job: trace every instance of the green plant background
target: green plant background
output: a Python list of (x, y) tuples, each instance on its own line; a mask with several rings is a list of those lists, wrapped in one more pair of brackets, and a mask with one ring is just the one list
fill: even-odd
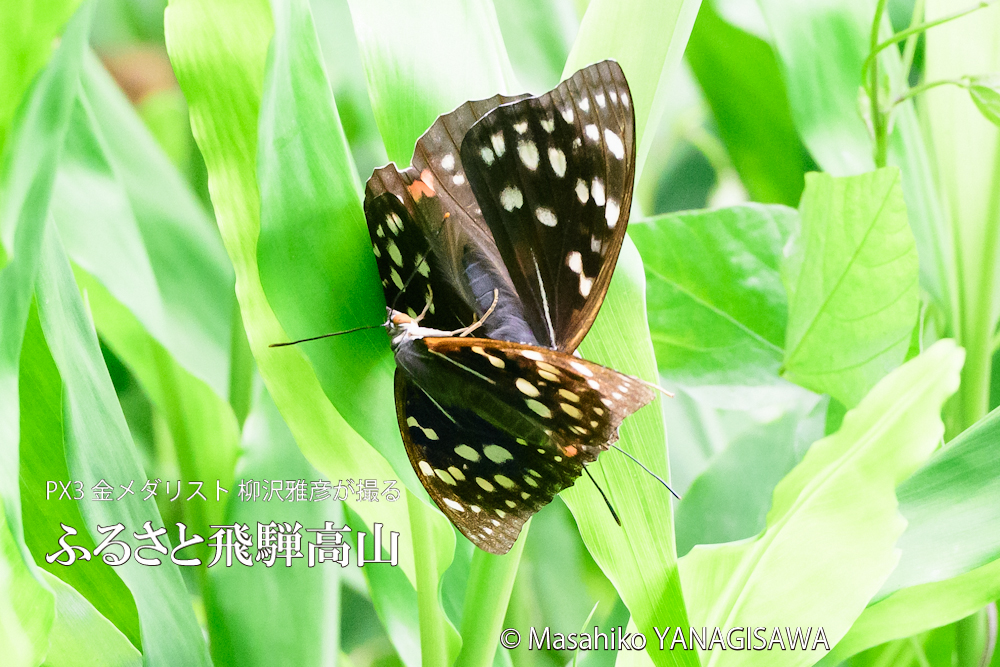
[[(998, 364), (1000, 181), (996, 73), (1000, 71), (1000, 6), (988, 7), (880, 51), (874, 90), (862, 70), (874, 44), (956, 10), (947, 0), (379, 0), (0, 0), (0, 655), (9, 665), (428, 665), (544, 667), (567, 665), (996, 665), (996, 601), (1000, 596), (1000, 429)], [(619, 443), (682, 492), (679, 503), (623, 457), (609, 452), (590, 468), (623, 520), (617, 527), (593, 484), (576, 484), (533, 518), (510, 554), (499, 558), (474, 549), (433, 506), (409, 466), (395, 425), (388, 340), (379, 329), (293, 348), (269, 349), (269, 343), (378, 322), (384, 310), (362, 211), (363, 182), (377, 165), (408, 163), (416, 139), (436, 117), (468, 99), (548, 89), (581, 67), (609, 56), (621, 62), (634, 96), (639, 146), (635, 200), (627, 239), (602, 311), (581, 349), (582, 355), (676, 392), (626, 420)], [(70, 541), (92, 551), (103, 538), (96, 525), (168, 526), (171, 545), (178, 545), (177, 521), (207, 538), (217, 525), (273, 521), (320, 527), (327, 520), (369, 533), (374, 522), (400, 533), (398, 566), (195, 567), (48, 563), (67, 524), (79, 531)], [(832, 651), (658, 651), (657, 628), (822, 627)], [(399, 480), (397, 502), (240, 502), (237, 485), (247, 479)], [(644, 633), (647, 651), (527, 650), (529, 627), (567, 634), (595, 627)], [(204, 480), (209, 501), (89, 501), (89, 490), (102, 479), (114, 486), (136, 480)], [(45, 498), (52, 480), (80, 480), (88, 500)], [(870, 109), (890, 104), (883, 166)], [(499, 632), (508, 626), (522, 632), (520, 649), (498, 648)], [(946, 80), (952, 84), (907, 97), (908, 87)], [(204, 543), (185, 553), (210, 560)], [(216, 503), (214, 482), (230, 491)]]

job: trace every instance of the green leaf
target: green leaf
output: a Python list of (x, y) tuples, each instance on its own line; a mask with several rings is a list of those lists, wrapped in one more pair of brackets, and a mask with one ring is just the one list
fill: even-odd
[[(308, 6), (304, 0), (274, 2), (275, 31), (261, 106), (258, 151), (258, 179), (261, 195), (261, 231), (257, 250), (261, 282), (269, 302), (291, 339), (296, 339), (368, 325), (376, 326), (384, 321), (383, 297), (360, 198), (361, 188), (325, 73)], [(347, 422), (392, 464), (397, 477), (417, 496), (425, 495), (403, 448), (395, 416), (393, 385), (394, 366), (385, 331), (376, 329), (304, 344), (301, 349), (309, 358), (328, 397)], [(286, 347), (279, 353), (294, 353)]]
[(495, 4), (499, 26), (502, 30), (504, 43), (523, 86), (537, 95), (555, 87), (559, 83), (565, 62), (579, 26), (575, 10), (570, 0), (559, 0), (541, 3), (534, 0), (510, 0)]
[[(771, 507), (773, 489), (800, 460), (810, 445), (822, 437), (827, 402), (812, 394), (812, 400), (770, 400), (765, 413), (778, 416), (754, 428), (749, 428), (727, 441), (725, 449), (714, 456), (704, 471), (694, 481), (683, 495), (676, 513), (678, 554), (687, 554), (696, 544), (712, 544), (738, 540), (756, 535), (766, 527), (766, 516)], [(760, 393), (760, 389), (750, 388), (747, 392)]]
[[(843, 637), (894, 568), (899, 557), (893, 545), (906, 526), (896, 509), (895, 487), (930, 455), (944, 431), (939, 415), (944, 400), (956, 390), (964, 354), (951, 340), (939, 342), (880, 381), (856, 408), (847, 413), (840, 431), (814, 444), (800, 464), (778, 484), (765, 531), (755, 539), (722, 545), (696, 547), (681, 560), (682, 580), (693, 626), (722, 627), (747, 626), (822, 626), (831, 645)], [(730, 654), (719, 652), (706, 656), (706, 665), (739, 664), (808, 665), (817, 655), (785, 651), (764, 656), (754, 653)]]
[[(142, 649), (138, 614), (132, 594), (114, 569), (96, 557), (88, 561), (78, 560), (70, 567), (45, 561), (46, 554), (54, 552), (64, 532), (60, 524), (80, 527), (85, 524), (79, 505), (73, 498), (84, 492), (81, 486), (71, 485), (65, 494), (57, 482), (65, 484), (73, 479), (69, 473), (63, 435), (66, 427), (63, 409), (63, 383), (44, 339), (36, 308), (32, 308), (24, 338), (19, 384), (21, 402), (20, 483), (25, 540), (38, 566), (64, 581), (96, 608), (97, 612), (114, 624), (137, 649)], [(74, 542), (93, 552), (97, 545), (86, 531), (81, 531)], [(58, 484), (53, 491), (50, 481)]]
[(567, 78), (577, 70), (604, 59), (612, 58), (619, 62), (626, 76), (633, 96), (637, 138), (636, 182), (638, 182), (655, 134), (645, 129), (657, 127), (670, 93), (668, 78), (679, 64), (698, 12), (700, 0), (634, 0), (627, 2), (616, 0), (591, 0), (581, 23), (579, 33), (563, 69), (563, 78)]
[(650, 329), (660, 373), (671, 380), (687, 384), (774, 384), (782, 358), (787, 314), (786, 296), (778, 273), (782, 248), (798, 225), (798, 212), (779, 206), (748, 205), (710, 211), (690, 212), (661, 216), (643, 224), (632, 224), (628, 230), (643, 258), (646, 274)]
[[(79, 284), (88, 292), (97, 327), (107, 344), (135, 375), (152, 402), (166, 418), (185, 479), (220, 481), (225, 488), (230, 485), (238, 440), (238, 424), (227, 401), (229, 386), (229, 348), (231, 336), (232, 270), (210, 218), (95, 57), (85, 59), (80, 99), (76, 104), (56, 182), (51, 214), (76, 266)], [(190, 528), (201, 535), (222, 519), (222, 504), (187, 503), (183, 508)]]
[(1000, 76), (991, 76), (987, 77), (971, 77), (968, 88), (972, 100), (985, 118), (994, 124), (1000, 126)]
[[(616, 452), (607, 452), (588, 468), (620, 516), (623, 525), (616, 525), (599, 492), (589, 480), (582, 480), (562, 493), (562, 497), (574, 515), (588, 549), (607, 577), (611, 580), (641, 631), (653, 638), (653, 625), (687, 626), (677, 569), (670, 494), (654, 478), (636, 469), (635, 463)], [(644, 278), (641, 259), (630, 240), (625, 241), (612, 282), (597, 320), (579, 350), (585, 358), (651, 382), (656, 380), (655, 360), (646, 322)], [(618, 445), (665, 479), (669, 479), (666, 457), (664, 424), (657, 401), (625, 420), (621, 428)], [(656, 665), (697, 664), (693, 653), (650, 651)]]
[[(80, 69), (92, 14), (92, 4), (87, 4), (77, 13), (67, 29), (60, 47), (47, 68), (41, 73), (18, 112), (0, 173), (0, 274), (0, 504), (3, 514), (0, 530), (3, 591), (0, 632), (11, 645), (0, 647), (3, 653), (24, 664), (36, 664), (44, 650), (53, 615), (54, 599), (51, 592), (42, 588), (36, 568), (24, 540), (19, 483), (20, 406), (18, 384), (21, 349), (43, 243), (48, 225), (47, 216), (55, 171), (79, 82)], [(28, 613), (21, 605), (27, 603)]]
[(4, 26), (4, 39), (0, 47), (0, 155), (3, 154), (16, 110), (33, 79), (46, 63), (54, 51), (54, 41), (60, 29), (80, 4), (80, 0), (35, 1), (6, 0), (0, 3), (0, 25)]
[[(869, 0), (843, 0), (834, 3), (811, 0), (758, 0), (769, 28), (796, 126), (804, 144), (823, 171), (835, 176), (857, 175), (874, 169), (872, 140), (858, 107), (863, 62), (868, 53), (875, 4)], [(952, 327), (957, 309), (958, 272), (951, 227), (941, 201), (935, 175), (943, 172), (932, 165), (912, 100), (897, 106), (894, 113), (894, 131), (890, 137), (889, 162), (900, 167), (909, 220), (919, 251), (921, 287), (928, 292)], [(899, 89), (908, 73), (902, 73), (899, 49), (885, 49), (879, 56), (879, 67)], [(942, 28), (936, 28), (927, 34), (932, 35)]]
[(498, 93), (515, 93), (513, 72), (503, 42), (492, 3), (471, 2), (467, 0), (443, 0), (430, 9), (402, 0), (374, 3), (357, 0), (349, 0), (356, 35), (368, 83), (369, 96), (389, 159), (402, 167), (409, 164), (416, 140), (438, 117), (470, 99), (488, 98)]
[(897, 546), (903, 551), (900, 563), (880, 593), (881, 598), (903, 588), (948, 579), (968, 572), (1000, 557), (1000, 462), (996, 455), (996, 446), (1000, 438), (1000, 408), (959, 435), (897, 489), (901, 513), (909, 523)]
[[(147, 478), (139, 461), (99, 347), (96, 334), (86, 311), (55, 227), (50, 225), (43, 247), (36, 290), (42, 329), (64, 384), (65, 444), (69, 479), (81, 481), (87, 492), (102, 479), (113, 486)], [(190, 598), (177, 566), (167, 560), (156, 567), (143, 566), (133, 559), (116, 569), (132, 593), (138, 610), (142, 634), (144, 663), (151, 665), (210, 665), (207, 648), (193, 612)], [(131, 494), (113, 502), (92, 502), (88, 495), (79, 505), (86, 530), (102, 539), (95, 527), (121, 523), (130, 531), (141, 530), (146, 521), (156, 528), (164, 525), (155, 505)]]
[(713, 113), (720, 136), (743, 183), (753, 201), (781, 203), (791, 206), (798, 204), (804, 185), (804, 174), (810, 161), (794, 127), (785, 86), (782, 81), (773, 49), (765, 41), (726, 22), (715, 10), (710, 0), (703, 0), (685, 55)]
[(1000, 598), (1000, 560), (995, 560), (985, 565), (953, 578), (902, 589), (885, 599), (867, 608), (822, 664), (834, 665), (854, 654), (885, 642), (906, 637), (964, 619)]
[[(10, 667), (32, 667), (40, 663), (45, 654), (55, 614), (54, 596), (51, 591), (39, 583), (23, 559), (18, 541), (11, 532), (5, 513), (0, 513), (0, 651)], [(0, 499), (0, 510), (4, 510), (2, 497)]]
[[(256, 251), (259, 228), (259, 194), (256, 172), (258, 114), (265, 73), (266, 50), (274, 27), (265, 1), (204, 4), (190, 0), (172, 0), (165, 15), (167, 46), (173, 67), (189, 105), (193, 131), (206, 163), (214, 206), (222, 238), (235, 270), (238, 299), (250, 346), (268, 390), (306, 458), (330, 480), (365, 478), (393, 479), (393, 469), (346, 422), (330, 404), (305, 356), (299, 350), (269, 349), (271, 343), (288, 339), (265, 297), (259, 280)], [(400, 532), (399, 566), (414, 580), (413, 557), (406, 498), (394, 503), (360, 503), (355, 506), (367, 523), (379, 522)]]
[(45, 582), (56, 594), (56, 615), (50, 638), (48, 652), (45, 657), (43, 667), (81, 667), (85, 666), (128, 667), (140, 667), (143, 663), (142, 656), (123, 634), (107, 619), (100, 614), (89, 601), (69, 585), (50, 573), (44, 572)]
[(878, 380), (904, 360), (918, 310), (918, 260), (913, 236), (909, 228), (897, 169), (890, 168), (855, 177), (836, 178), (822, 173), (809, 173), (801, 206), (802, 233), (794, 242), (781, 271), (789, 300), (789, 317), (785, 346), (784, 375), (803, 386), (832, 396), (849, 407), (855, 405)]
[[(309, 667), (328, 664), (328, 657), (339, 652), (341, 568), (332, 562), (306, 568), (305, 557), (286, 568), (279, 559), (275, 566), (268, 568), (258, 561), (253, 567), (225, 567), (220, 563), (209, 571), (206, 603), (215, 665), (273, 665), (277, 656), (290, 665)], [(238, 473), (238, 479), (315, 480), (321, 477), (305, 459), (266, 392), (260, 390), (245, 424)], [(308, 550), (305, 543), (315, 541), (315, 535), (306, 529), (322, 529), (327, 520), (341, 526), (339, 503), (332, 502), (288, 502), (275, 497), (268, 501), (245, 502), (231, 492), (227, 506), (225, 524), (246, 523), (254, 533), (258, 523), (300, 523), (304, 555)], [(344, 542), (354, 543), (353, 535), (347, 534)]]

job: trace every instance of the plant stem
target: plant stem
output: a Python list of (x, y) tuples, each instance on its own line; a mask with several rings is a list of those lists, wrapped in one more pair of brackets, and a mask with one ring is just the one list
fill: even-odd
[(898, 97), (893, 102), (893, 106), (897, 105), (930, 89), (943, 85), (955, 85), (964, 88), (968, 87), (965, 81), (954, 79), (944, 79), (925, 83), (914, 87)]
[(870, 112), (873, 126), (874, 142), (874, 160), (876, 168), (886, 167), (887, 151), (887, 143), (886, 117), (882, 112), (879, 97), (880, 91), (877, 52), (878, 54), (878, 33), (888, 0), (878, 0), (870, 34), (870, 53), (865, 62), (866, 69), (869, 73), (869, 88)]
[(408, 495), (407, 500), (412, 535), (419, 619), (421, 650), (421, 664), (425, 667), (447, 667), (449, 663), (448, 657), (445, 618), (439, 602), (439, 584), (437, 554), (437, 546), (434, 542), (434, 532), (428, 520), (428, 514), (433, 511), (415, 497)]
[(519, 537), (508, 554), (501, 556), (494, 555), (477, 549), (473, 556), (463, 609), (461, 630), (463, 645), (455, 667), (488, 667), (493, 664), (501, 628), (507, 609), (530, 524), (530, 520), (524, 526)]
[[(973, 6), (935, 20), (914, 25), (894, 35), (884, 42), (878, 43), (873, 39), (870, 52), (863, 64), (862, 71), (866, 73), (872, 66), (872, 62), (881, 51), (912, 36), (917, 35), (931, 28), (956, 19), (989, 6), (1000, 0), (983, 0)], [(876, 21), (873, 25), (873, 38), (877, 33), (877, 26), (881, 19), (880, 9), (884, 9), (884, 4), (881, 0), (876, 11)]]

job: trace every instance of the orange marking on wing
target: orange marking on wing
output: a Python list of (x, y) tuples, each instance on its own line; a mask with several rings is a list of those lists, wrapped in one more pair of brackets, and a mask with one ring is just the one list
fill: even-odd
[(565, 447), (563, 451), (566, 455), (570, 457), (574, 457), (577, 455), (578, 451), (576, 447), (571, 445)]
[(436, 191), (434, 187), (434, 181), (432, 173), (427, 168), (421, 172), (420, 177), (407, 187), (410, 194), (414, 201), (419, 201), (423, 196), (432, 197), (436, 196)]

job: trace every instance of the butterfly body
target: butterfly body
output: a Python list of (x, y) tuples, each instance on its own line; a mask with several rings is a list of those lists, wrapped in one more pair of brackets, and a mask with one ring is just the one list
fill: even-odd
[(400, 171), (393, 164), (375, 171), (366, 188), (365, 212), (390, 315), (387, 327), (396, 363), (395, 397), (399, 426), (408, 456), (427, 492), (452, 522), (476, 545), (495, 554), (508, 551), (526, 520), (583, 473), (583, 468), (618, 439), (618, 429), (624, 418), (653, 399), (655, 394), (642, 381), (572, 355), (593, 322), (608, 286), (626, 228), (634, 174), (634, 120), (627, 84), (617, 64), (607, 61), (585, 68), (544, 96), (497, 97), (468, 103), (439, 118), (416, 144), (412, 166)]

